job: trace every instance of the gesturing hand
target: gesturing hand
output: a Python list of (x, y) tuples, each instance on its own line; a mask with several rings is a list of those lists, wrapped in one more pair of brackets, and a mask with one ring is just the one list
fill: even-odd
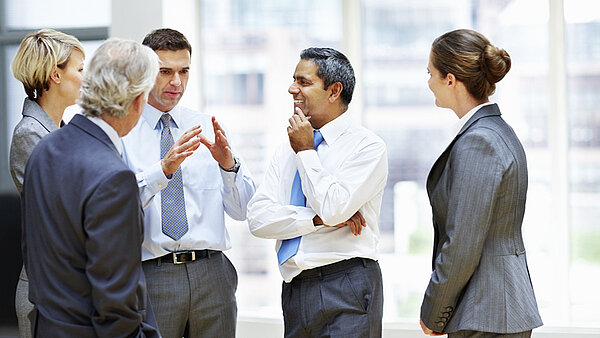
[(193, 154), (200, 144), (200, 140), (198, 137), (202, 131), (202, 126), (197, 125), (184, 133), (173, 145), (161, 161), (161, 166), (164, 174), (167, 176), (171, 175), (176, 172), (183, 161), (188, 157)]
[(297, 153), (300, 151), (314, 149), (313, 130), (308, 118), (305, 116), (300, 108), (296, 107), (293, 115), (289, 119), (290, 126), (287, 127), (288, 135), (292, 149)]
[(205, 145), (210, 152), (213, 157), (219, 164), (223, 169), (230, 169), (234, 167), (235, 161), (230, 147), (224, 131), (213, 115), (212, 121), (215, 138), (214, 142), (212, 142), (206, 138), (203, 134), (199, 135), (200, 142)]

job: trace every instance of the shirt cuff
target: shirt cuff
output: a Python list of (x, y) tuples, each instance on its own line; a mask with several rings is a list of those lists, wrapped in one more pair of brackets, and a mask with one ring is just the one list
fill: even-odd
[(314, 150), (305, 150), (297, 153), (297, 166), (300, 173), (302, 174), (302, 171), (306, 172), (307, 169), (312, 168), (317, 168), (321, 167), (321, 163), (316, 151)]
[(167, 186), (169, 180), (164, 174), (162, 170), (161, 162), (159, 161), (150, 167), (146, 170), (142, 172), (137, 174), (136, 176), (138, 183), (145, 180), (145, 184), (148, 188), (152, 194), (156, 194)]
[(231, 188), (235, 186), (236, 175), (241, 174), (242, 174), (242, 168), (240, 167), (237, 173), (235, 172), (230, 172), (226, 171), (219, 167), (223, 183), (227, 188)]

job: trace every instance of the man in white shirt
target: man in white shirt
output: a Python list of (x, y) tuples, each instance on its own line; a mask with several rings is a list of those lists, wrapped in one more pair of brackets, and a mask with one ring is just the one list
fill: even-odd
[[(142, 248), (143, 267), (146, 274), (149, 293), (161, 334), (166, 338), (197, 337), (235, 337), (237, 310), (235, 294), (237, 286), (237, 272), (223, 252), (232, 246), (225, 225), (224, 213), (237, 220), (245, 220), (247, 203), (256, 189), (246, 166), (233, 154), (224, 130), (215, 118), (178, 105), (186, 87), (190, 70), (191, 47), (184, 35), (172, 29), (157, 29), (146, 36), (142, 43), (155, 51), (161, 62), (160, 70), (139, 123), (123, 141), (128, 164), (137, 175), (138, 184), (145, 207), (145, 236)], [(198, 139), (205, 146), (196, 149), (192, 144)]]
[(388, 170), (385, 143), (372, 132), (352, 122), (351, 118), (345, 113), (351, 100), (355, 82), (354, 73), (349, 61), (342, 53), (329, 48), (310, 48), (303, 51), (293, 76), (294, 80), (288, 91), (294, 98), (294, 112), (289, 121), (288, 132), (289, 140), (277, 150), (265, 175), (265, 179), (248, 205), (249, 230), (257, 237), (275, 239), (281, 273), (283, 278), (282, 303), (286, 337), (338, 336), (343, 337), (380, 337), (382, 332), (383, 290), (377, 250), (379, 238), (378, 218)]

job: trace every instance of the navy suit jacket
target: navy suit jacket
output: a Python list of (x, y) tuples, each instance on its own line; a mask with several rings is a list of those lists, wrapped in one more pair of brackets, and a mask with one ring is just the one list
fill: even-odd
[(143, 238), (143, 218), (135, 176), (124, 163), (107, 135), (95, 124), (82, 115), (75, 115), (68, 125), (42, 139), (32, 153), (26, 167), (22, 199), (23, 241), (23, 257), (30, 279), (30, 299), (35, 307), (30, 316), (34, 336), (53, 337), (109, 337), (142, 336), (158, 337), (155, 320), (147, 297), (145, 280), (141, 266), (141, 245)]

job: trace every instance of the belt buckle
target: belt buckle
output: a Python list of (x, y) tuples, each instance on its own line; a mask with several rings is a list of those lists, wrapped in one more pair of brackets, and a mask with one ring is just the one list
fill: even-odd
[[(183, 264), (186, 262), (184, 261), (180, 261), (178, 260), (178, 253), (174, 253), (173, 254), (173, 264)], [(195, 261), (196, 259), (195, 255), (195, 251), (190, 251), (192, 252), (185, 252), (179, 253), (180, 254), (184, 254), (191, 253), (191, 260), (189, 261)]]

